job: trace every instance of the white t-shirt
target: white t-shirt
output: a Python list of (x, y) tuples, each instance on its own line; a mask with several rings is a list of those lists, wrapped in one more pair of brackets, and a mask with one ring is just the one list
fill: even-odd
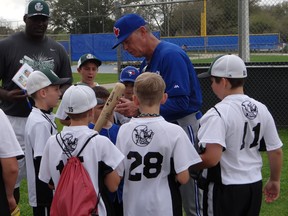
[[(37, 200), (36, 183), (37, 185), (35, 174), (36, 173), (35, 168), (34, 159), (37, 157), (42, 157), (45, 146), (47, 141), (51, 135), (57, 133), (57, 127), (54, 121), (55, 117), (53, 113), (47, 114), (48, 113), (43, 113), (40, 109), (33, 107), (31, 113), (29, 114), (25, 128), (25, 157), (26, 163), (27, 177), (29, 200), (29, 204), (33, 207), (37, 207)], [(43, 193), (41, 196), (45, 196)]]
[(25, 155), (24, 154), (18, 142), (15, 134), (10, 122), (4, 112), (0, 108), (0, 131), (1, 135), (0, 150), (0, 158), (7, 158), (19, 156)]
[[(88, 172), (97, 194), (99, 193), (99, 184), (98, 180), (99, 170), (99, 164), (104, 163), (108, 168), (115, 169), (123, 159), (123, 155), (108, 138), (101, 135), (97, 135), (91, 139), (82, 152), (80, 156), (83, 158), (83, 165)], [(55, 135), (51, 136), (47, 142), (43, 155), (40, 167), (39, 178), (43, 181), (47, 183), (52, 179), (56, 189), (60, 178), (60, 173), (59, 166), (62, 161), (65, 165), (67, 161), (67, 157), (58, 143)], [(87, 126), (64, 126), (61, 135), (62, 138), (66, 144), (69, 148), (68, 150), (63, 144), (63, 148), (71, 152), (72, 156), (76, 156), (88, 138), (97, 132), (96, 131), (88, 128)], [(99, 215), (107, 215), (103, 200), (101, 198), (99, 205)], [(62, 142), (59, 134), (58, 137), (59, 142)]]
[[(125, 171), (124, 180), (123, 202), (124, 216), (131, 216), (164, 215), (166, 216), (173, 215), (173, 207), (172, 198), (173, 194), (169, 186), (168, 175), (174, 170), (177, 174), (187, 169), (192, 165), (201, 162), (200, 158), (184, 130), (179, 126), (165, 121), (163, 117), (155, 117), (151, 118), (133, 118), (127, 123), (121, 126), (117, 138), (116, 145), (124, 155), (125, 159), (121, 163), (116, 171), (122, 176)], [(175, 177), (173, 179), (174, 185), (176, 182)], [(174, 166), (170, 167), (173, 160)]]
[[(200, 128), (198, 132), (199, 144), (200, 148), (205, 148), (207, 143), (216, 143), (222, 145), (224, 150), (220, 162), (220, 167), (218, 175), (222, 179), (217, 179), (226, 185), (235, 184), (245, 184), (257, 182), (262, 179), (261, 171), (262, 165), (262, 159), (259, 151), (260, 141), (262, 138), (266, 144), (267, 151), (271, 151), (279, 148), (283, 145), (278, 135), (274, 120), (265, 105), (243, 94), (238, 94), (236, 95), (231, 95), (226, 97), (207, 112), (200, 120)], [(207, 169), (204, 173), (207, 177)]]

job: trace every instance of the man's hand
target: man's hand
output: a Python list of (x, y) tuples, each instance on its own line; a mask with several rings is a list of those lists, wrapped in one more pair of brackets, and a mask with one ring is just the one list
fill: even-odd
[(139, 111), (138, 106), (135, 105), (133, 101), (131, 101), (128, 99), (124, 98), (120, 98), (119, 101), (119, 102), (116, 106), (114, 111), (115, 111), (127, 117), (135, 117), (139, 115)]
[(27, 95), (23, 90), (19, 89), (14, 89), (10, 91), (4, 90), (2, 88), (1, 92), (2, 90), (2, 96), (3, 94), (2, 98), (7, 101), (13, 101), (26, 100), (24, 99), (28, 96)]

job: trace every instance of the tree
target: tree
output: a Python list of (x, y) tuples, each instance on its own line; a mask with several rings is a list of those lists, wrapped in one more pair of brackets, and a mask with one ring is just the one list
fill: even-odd
[(62, 32), (64, 31), (68, 33), (94, 33), (111, 32), (113, 28), (114, 21), (110, 18), (113, 10), (113, 0), (85, 0), (81, 1), (73, 0), (50, 0), (51, 6), (51, 12), (52, 16), (50, 24), (52, 29), (54, 33)]
[(0, 17), (0, 35), (8, 35), (14, 33), (14, 31), (11, 25), (11, 22), (8, 22), (7, 20)]

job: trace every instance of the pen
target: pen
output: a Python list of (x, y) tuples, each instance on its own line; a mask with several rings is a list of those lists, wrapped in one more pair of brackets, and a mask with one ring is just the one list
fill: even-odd
[[(30, 101), (28, 97), (28, 95), (26, 97), (26, 99), (27, 103), (30, 110), (32, 109), (32, 106)], [(24, 89), (22, 90), (23, 92), (23, 94), (27, 94), (27, 93), (28, 92)]]

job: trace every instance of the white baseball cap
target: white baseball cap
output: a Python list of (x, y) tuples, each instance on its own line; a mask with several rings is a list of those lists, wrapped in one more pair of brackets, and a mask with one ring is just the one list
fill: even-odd
[(64, 111), (68, 114), (77, 114), (85, 112), (89, 110), (97, 105), (97, 102), (95, 94), (92, 88), (86, 85), (82, 84), (77, 84), (79, 85), (73, 85), (68, 88), (65, 92), (62, 98), (62, 102), (64, 106)]
[(67, 83), (70, 79), (71, 78), (59, 78), (52, 70), (45, 68), (47, 69), (41, 69), (41, 71), (36, 70), (30, 74), (27, 80), (26, 88), (28, 95), (30, 95), (41, 89), (51, 85), (59, 85)]
[(203, 78), (213, 76), (217, 77), (234, 78), (243, 78), (247, 77), (247, 70), (244, 61), (239, 57), (235, 55), (222, 55), (217, 57), (216, 58), (213, 62), (212, 62), (208, 71), (209, 72), (202, 73), (198, 75), (198, 78)]

